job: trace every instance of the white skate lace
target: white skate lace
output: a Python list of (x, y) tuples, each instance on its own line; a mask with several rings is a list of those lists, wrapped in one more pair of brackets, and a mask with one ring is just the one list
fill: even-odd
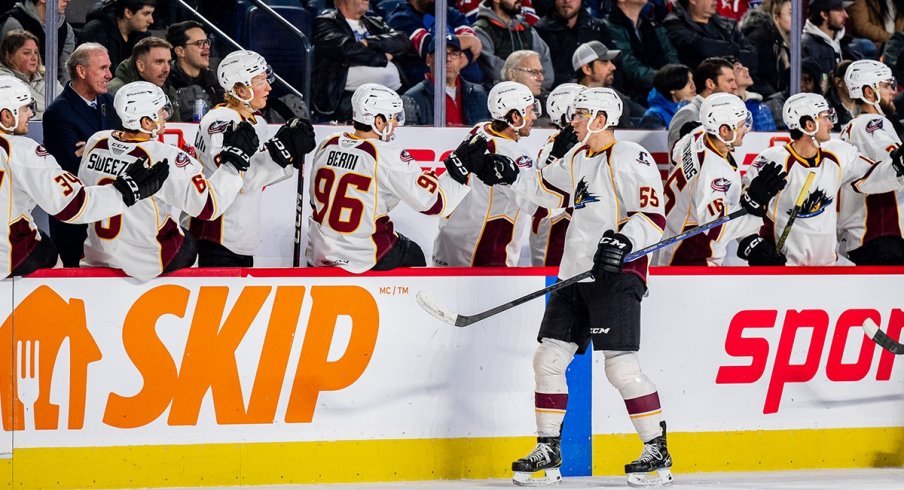
[(529, 455), (527, 459), (531, 462), (540, 461), (547, 461), (551, 460), (549, 446), (541, 443), (537, 445), (533, 452)]
[(636, 462), (650, 462), (650, 461), (662, 459), (662, 455), (657, 446), (650, 444), (645, 444), (641, 455)]

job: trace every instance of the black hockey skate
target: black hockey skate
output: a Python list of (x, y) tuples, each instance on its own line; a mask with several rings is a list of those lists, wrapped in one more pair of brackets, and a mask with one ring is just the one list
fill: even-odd
[[(559, 484), (562, 480), (560, 470), (562, 462), (561, 453), (561, 437), (538, 437), (536, 447), (529, 455), (512, 463), (512, 468), (514, 472), (513, 483), (519, 486), (535, 486)], [(544, 470), (545, 478), (532, 478), (532, 474)]]
[(645, 443), (642, 453), (639, 458), (630, 463), (625, 465), (625, 471), (627, 475), (627, 484), (633, 487), (662, 486), (670, 484), (673, 480), (670, 470), (672, 459), (668, 451), (666, 439), (666, 424), (663, 420), (660, 424), (662, 431), (662, 435)]

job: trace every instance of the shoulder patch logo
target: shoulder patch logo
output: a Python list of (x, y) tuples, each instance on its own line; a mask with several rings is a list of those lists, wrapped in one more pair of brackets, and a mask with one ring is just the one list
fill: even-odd
[(399, 157), (402, 162), (407, 163), (414, 161), (414, 159), (408, 151), (407, 149), (403, 149), (401, 152)]
[(175, 159), (175, 165), (180, 168), (183, 168), (191, 163), (189, 156), (184, 152), (179, 152)]
[(883, 128), (883, 121), (882, 117), (877, 119), (874, 119), (868, 122), (865, 129), (867, 133), (872, 133), (878, 130)]
[(35, 151), (36, 155), (40, 157), (45, 157), (49, 155), (49, 152), (40, 144), (36, 146)]
[(208, 134), (211, 135), (220, 133), (224, 133), (228, 127), (231, 121), (214, 121), (208, 128)]
[(526, 155), (522, 155), (515, 160), (516, 165), (521, 168), (529, 168), (533, 167), (533, 160), (530, 156)]
[(589, 203), (598, 202), (599, 198), (588, 191), (588, 185), (583, 177), (576, 186), (574, 197), (575, 203), (574, 209), (582, 209)]
[(649, 154), (645, 152), (640, 152), (637, 159), (636, 160), (637, 163), (642, 165), (649, 166), (653, 163)]
[(757, 169), (762, 168), (765, 164), (769, 162), (768, 158), (762, 156), (758, 156), (751, 164), (752, 167)]
[(731, 185), (731, 181), (722, 177), (715, 179), (711, 182), (711, 187), (713, 191), (719, 192), (723, 192), (723, 193), (727, 192)]

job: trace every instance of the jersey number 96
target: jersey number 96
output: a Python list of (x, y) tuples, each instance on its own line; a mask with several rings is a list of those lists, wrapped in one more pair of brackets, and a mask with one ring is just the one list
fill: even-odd
[(320, 168), (315, 175), (313, 183), (313, 191), (316, 201), (313, 211), (313, 219), (323, 227), (325, 218), (329, 227), (340, 233), (352, 233), (359, 227), (364, 210), (364, 203), (359, 199), (348, 196), (349, 187), (353, 187), (362, 192), (367, 192), (372, 182), (371, 178), (365, 175), (350, 173), (344, 173), (337, 179), (336, 174), (331, 168)]

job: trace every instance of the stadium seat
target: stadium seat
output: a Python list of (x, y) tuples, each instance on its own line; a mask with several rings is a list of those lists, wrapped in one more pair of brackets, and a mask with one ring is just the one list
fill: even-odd
[[(257, 52), (266, 58), (277, 74), (298, 90), (302, 92), (303, 82), (310, 78), (310, 73), (305, 73), (305, 52), (302, 41), (279, 22), (257, 7), (252, 5), (246, 12), (244, 25), (242, 29), (245, 34), (240, 41), (246, 48)], [(272, 8), (308, 37), (309, 42), (312, 41), (313, 16), (301, 6), (283, 6), (273, 5)], [(278, 84), (274, 88), (279, 93), (285, 93)]]

